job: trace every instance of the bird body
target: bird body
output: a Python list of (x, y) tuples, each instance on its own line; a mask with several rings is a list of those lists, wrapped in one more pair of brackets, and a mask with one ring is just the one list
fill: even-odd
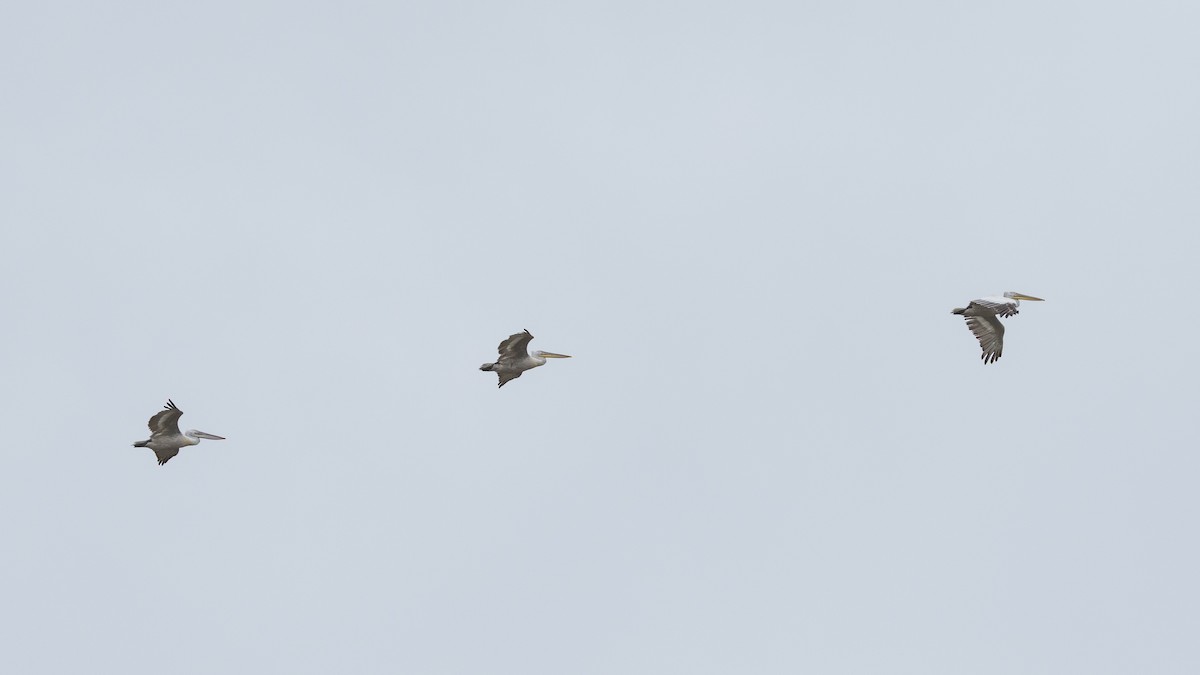
[(1020, 300), (1041, 301), (1043, 299), (1014, 292), (1007, 292), (1000, 296), (992, 296), (971, 301), (966, 308), (954, 308), (952, 314), (964, 316), (967, 325), (980, 344), (982, 351), (982, 359), (985, 364), (992, 363), (1000, 358), (1003, 350), (1004, 324), (1000, 322), (999, 317), (1009, 318), (1019, 313)]
[(527, 329), (520, 333), (513, 334), (499, 344), (498, 349), (499, 357), (495, 363), (486, 363), (480, 366), (480, 370), (497, 373), (499, 380), (498, 388), (502, 386), (508, 382), (521, 376), (524, 372), (545, 364), (548, 358), (571, 358), (570, 356), (537, 350), (529, 353), (528, 344), (534, 338)]
[(153, 450), (158, 460), (159, 465), (163, 465), (177, 454), (182, 447), (197, 445), (201, 439), (224, 440), (222, 437), (196, 430), (179, 431), (178, 420), (183, 414), (170, 399), (164, 409), (151, 417), (148, 423), (152, 436), (147, 440), (135, 442), (132, 447), (147, 447)]

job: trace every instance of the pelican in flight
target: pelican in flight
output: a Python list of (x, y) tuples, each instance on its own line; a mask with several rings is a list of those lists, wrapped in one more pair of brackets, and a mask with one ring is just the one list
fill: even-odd
[(530, 353), (528, 349), (528, 343), (534, 338), (527, 329), (520, 333), (513, 334), (499, 344), (498, 348), (499, 358), (495, 363), (484, 363), (479, 370), (496, 372), (499, 378), (498, 386), (502, 387), (506, 383), (521, 376), (523, 372), (544, 365), (548, 358), (571, 358), (571, 356), (537, 350)]
[(169, 399), (164, 409), (150, 418), (148, 425), (151, 432), (150, 439), (133, 443), (133, 447), (150, 447), (157, 456), (159, 465), (163, 465), (177, 454), (182, 447), (196, 445), (203, 439), (216, 440), (226, 440), (222, 437), (197, 430), (190, 430), (181, 433), (178, 424), (182, 411)]
[(1001, 357), (1003, 348), (1004, 325), (999, 321), (999, 317), (1010, 317), (1019, 313), (1018, 308), (1021, 300), (1032, 301), (1043, 301), (1043, 299), (1015, 292), (1005, 292), (1002, 297), (993, 296), (971, 301), (966, 308), (954, 308), (952, 314), (964, 316), (967, 325), (979, 342), (982, 349), (982, 359), (985, 364), (994, 362)]

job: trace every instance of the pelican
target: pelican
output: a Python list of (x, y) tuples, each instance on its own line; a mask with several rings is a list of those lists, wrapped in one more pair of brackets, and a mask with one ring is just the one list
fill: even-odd
[(1010, 317), (1019, 313), (1018, 308), (1021, 300), (1032, 301), (1043, 301), (1043, 299), (1011, 291), (1003, 293), (1003, 297), (992, 296), (971, 301), (966, 308), (954, 308), (952, 314), (964, 316), (967, 325), (979, 342), (982, 349), (982, 359), (985, 364), (994, 362), (1001, 357), (1003, 348), (1004, 325), (1000, 322), (998, 317)]
[(534, 338), (527, 329), (520, 333), (513, 334), (499, 344), (498, 348), (499, 358), (495, 363), (486, 363), (480, 366), (480, 370), (496, 372), (499, 378), (498, 387), (502, 387), (506, 383), (521, 376), (523, 372), (544, 365), (548, 358), (571, 358), (571, 356), (537, 350), (528, 353), (528, 344)]
[(190, 430), (181, 433), (178, 424), (182, 411), (169, 399), (164, 409), (150, 418), (148, 425), (151, 432), (150, 439), (133, 443), (133, 447), (150, 447), (157, 456), (159, 465), (163, 465), (177, 454), (182, 447), (196, 445), (203, 439), (216, 440), (226, 440), (222, 437), (197, 430)]

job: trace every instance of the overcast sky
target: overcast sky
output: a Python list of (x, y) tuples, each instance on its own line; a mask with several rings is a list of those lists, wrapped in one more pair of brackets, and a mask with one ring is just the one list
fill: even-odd
[[(1196, 348), (1200, 186), (1200, 5), (1187, 2), (849, 2), (11, 3), (0, 12), (0, 421), (0, 651), (10, 672), (510, 674), (533, 675), (1198, 673), (1200, 665)], [(1009, 290), (1045, 297), (1010, 320), (1003, 359), (989, 366), (953, 306)], [(169, 396), (185, 411), (181, 426), (220, 434), (159, 467), (150, 450), (130, 448)], [(570, 354), (497, 390), (495, 374), (478, 372), (506, 335), (529, 328), (535, 348)]]

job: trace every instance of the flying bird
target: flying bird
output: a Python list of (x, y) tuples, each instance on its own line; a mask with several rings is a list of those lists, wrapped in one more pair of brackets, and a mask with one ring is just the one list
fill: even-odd
[(133, 443), (133, 447), (150, 447), (157, 456), (159, 466), (163, 465), (177, 454), (182, 447), (196, 445), (203, 439), (216, 440), (226, 440), (222, 437), (197, 430), (190, 430), (181, 433), (178, 424), (182, 411), (169, 399), (164, 409), (150, 418), (148, 425), (151, 432), (150, 439)]
[(495, 363), (486, 363), (480, 366), (480, 370), (485, 371), (496, 372), (499, 378), (498, 386), (502, 387), (506, 383), (521, 376), (523, 372), (544, 365), (548, 358), (571, 358), (571, 356), (537, 350), (530, 353), (528, 349), (528, 344), (534, 337), (526, 330), (520, 333), (513, 334), (499, 344), (498, 348), (499, 358)]
[(1001, 357), (1003, 348), (1004, 325), (999, 321), (999, 317), (1010, 317), (1019, 313), (1019, 300), (1036, 301), (1043, 301), (1043, 299), (1014, 292), (1005, 292), (1002, 297), (993, 296), (971, 301), (966, 308), (954, 308), (952, 314), (964, 316), (967, 325), (979, 342), (982, 349), (982, 359), (985, 364), (994, 362)]

